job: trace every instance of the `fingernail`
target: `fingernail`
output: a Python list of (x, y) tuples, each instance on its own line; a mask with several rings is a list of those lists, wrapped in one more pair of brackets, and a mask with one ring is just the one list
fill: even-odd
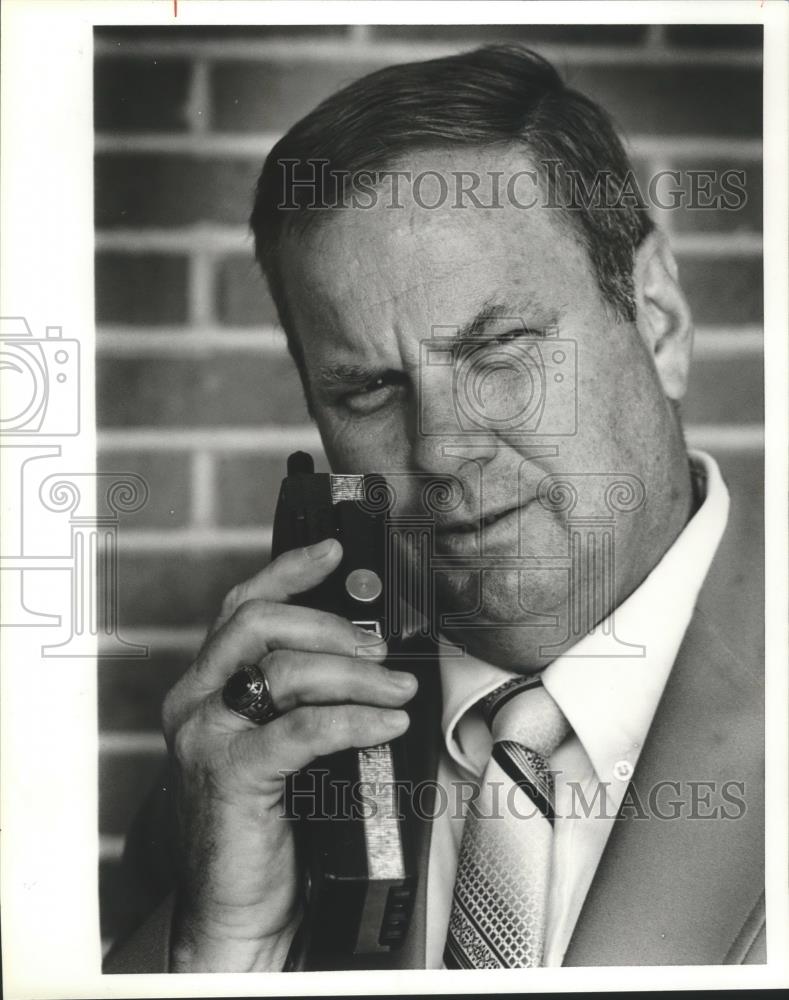
[(389, 671), (389, 678), (392, 683), (401, 689), (408, 690), (414, 688), (416, 685), (416, 678), (410, 673), (399, 671)]
[(405, 711), (387, 712), (383, 721), (386, 729), (393, 733), (398, 733), (404, 731), (407, 727), (409, 720), (409, 716)]
[(305, 553), (310, 560), (318, 560), (324, 558), (333, 550), (335, 543), (334, 538), (327, 538), (315, 544), (305, 547)]

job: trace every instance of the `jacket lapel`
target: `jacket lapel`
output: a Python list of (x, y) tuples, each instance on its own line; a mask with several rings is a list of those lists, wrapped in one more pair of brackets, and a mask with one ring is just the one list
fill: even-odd
[[(627, 795), (588, 895), (565, 958), (565, 966), (721, 964), (764, 888), (763, 705), (761, 673), (733, 656), (697, 610), (675, 662), (631, 784), (632, 795)], [(650, 794), (669, 781), (680, 785), (664, 786), (657, 805), (662, 814), (672, 815), (671, 802), (678, 802), (679, 819), (658, 819), (650, 809)], [(650, 818), (635, 818), (635, 794)], [(720, 818), (721, 809), (736, 818)], [(719, 818), (708, 818), (715, 807)]]

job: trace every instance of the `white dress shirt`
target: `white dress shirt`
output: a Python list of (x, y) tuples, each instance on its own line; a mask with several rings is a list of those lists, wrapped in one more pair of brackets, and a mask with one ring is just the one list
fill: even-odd
[[(689, 453), (700, 488), (701, 505), (676, 540), (640, 586), (600, 626), (551, 663), (542, 673), (544, 685), (569, 721), (572, 733), (550, 758), (551, 769), (556, 772), (556, 820), (554, 829), (552, 878), (549, 896), (544, 966), (560, 966), (665, 685), (693, 613), (695, 602), (725, 529), (729, 505), (729, 495), (715, 460), (700, 451)], [(444, 741), (436, 780), (448, 793), (449, 807), (433, 821), (428, 871), (426, 967), (441, 968), (465, 812), (454, 807), (458, 787), (479, 780), (493, 747), (490, 734), (475, 703), (514, 674), (466, 655), (441, 657), (440, 666), (443, 697), (442, 729)], [(617, 638), (616, 655), (604, 655), (612, 649), (611, 628)], [(619, 655), (628, 651), (624, 643), (632, 644), (637, 655)], [(581, 795), (594, 807), (585, 811)]]

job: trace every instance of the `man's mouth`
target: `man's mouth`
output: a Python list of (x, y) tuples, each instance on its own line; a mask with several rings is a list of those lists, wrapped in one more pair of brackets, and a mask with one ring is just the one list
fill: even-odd
[(479, 517), (461, 521), (450, 522), (439, 526), (438, 531), (439, 535), (470, 534), (479, 533), (485, 529), (518, 509), (517, 507), (511, 507), (483, 515)]
[(536, 497), (526, 497), (521, 504), (497, 509), (479, 516), (436, 523), (436, 554), (442, 556), (474, 556), (482, 554), (492, 555), (496, 553), (509, 556), (519, 549), (519, 537), (524, 525), (523, 515), (535, 501)]

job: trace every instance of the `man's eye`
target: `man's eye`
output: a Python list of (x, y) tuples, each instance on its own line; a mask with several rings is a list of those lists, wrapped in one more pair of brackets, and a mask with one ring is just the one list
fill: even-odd
[(404, 386), (404, 377), (395, 372), (391, 372), (380, 376), (361, 388), (345, 394), (340, 399), (345, 408), (354, 413), (364, 415), (372, 413), (382, 408), (393, 399), (402, 393)]

